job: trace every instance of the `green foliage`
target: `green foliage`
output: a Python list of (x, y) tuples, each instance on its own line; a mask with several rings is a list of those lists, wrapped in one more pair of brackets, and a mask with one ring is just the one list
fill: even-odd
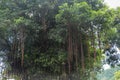
[[(67, 63), (68, 57), (68, 25), (70, 25), (72, 42), (72, 46), (74, 49), (75, 45), (75, 41), (76, 42), (78, 46), (77, 50), (79, 51), (75, 54), (71, 55), (75, 57), (73, 58), (73, 62), (71, 61), (72, 71), (74, 72), (77, 65), (75, 64), (76, 58), (78, 58), (79, 71), (82, 71), (81, 58), (82, 50), (83, 50), (83, 54), (85, 67), (87, 70), (92, 69), (95, 67), (99, 68), (101, 58), (102, 50), (100, 49), (103, 49), (105, 44), (110, 41), (114, 42), (114, 38), (118, 44), (120, 43), (119, 38), (120, 40), (119, 34), (120, 36), (120, 23), (119, 25), (120, 17), (120, 10), (119, 8), (115, 10), (111, 9), (108, 9), (102, 2), (102, 0), (90, 0), (92, 1), (86, 0), (33, 0), (1, 0), (0, 3), (0, 37), (0, 50), (7, 51), (6, 57), (8, 62), (9, 62), (10, 67), (6, 67), (8, 68), (12, 67), (10, 68), (17, 70), (18, 70), (22, 67), (18, 67), (17, 64), (20, 63), (19, 66), (21, 63), (21, 58), (22, 60), (20, 48), (22, 44), (21, 41), (24, 40), (24, 65), (22, 68), (26, 70), (25, 74), (29, 73), (29, 74), (33, 72), (33, 73), (41, 71), (41, 72), (62, 73), (63, 65), (64, 64), (66, 70), (65, 71), (67, 74), (68, 70), (68, 61)], [(21, 34), (22, 34), (21, 30), (24, 26), (25, 31), (23, 36), (25, 37), (21, 39)], [(96, 62), (94, 62), (95, 52), (96, 54)], [(12, 66), (12, 63), (16, 64), (16, 66)], [(94, 78), (95, 78), (95, 73), (92, 73)], [(14, 56), (14, 60), (10, 58)], [(107, 72), (103, 74), (107, 75)], [(81, 48), (83, 45), (83, 49)], [(113, 72), (115, 71), (111, 71), (111, 73)], [(15, 72), (12, 73), (16, 74)], [(109, 76), (111, 77), (111, 75), (108, 75)], [(22, 73), (17, 73), (20, 74)], [(77, 53), (77, 57), (76, 56)]]
[(114, 73), (115, 80), (120, 80), (120, 76), (118, 75), (120, 75), (120, 71), (118, 71)]
[(81, 24), (83, 20), (81, 19), (87, 19), (85, 18), (89, 17), (90, 12), (88, 11), (91, 9), (89, 5), (85, 2), (80, 2), (82, 3), (75, 3), (72, 5), (68, 5), (70, 4), (65, 3), (61, 6), (59, 6), (60, 10), (59, 9), (59, 14), (56, 15), (56, 21), (59, 22), (65, 23), (66, 25), (71, 22), (72, 23), (78, 23), (80, 21)]

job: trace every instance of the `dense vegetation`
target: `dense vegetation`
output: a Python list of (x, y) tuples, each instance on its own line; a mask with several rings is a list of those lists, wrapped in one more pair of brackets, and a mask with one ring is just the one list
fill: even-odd
[[(86, 79), (90, 77), (89, 76), (90, 71), (97, 70), (100, 66), (101, 56), (104, 50), (104, 49), (109, 47), (109, 43), (111, 43), (116, 42), (120, 47), (120, 29), (119, 25), (120, 21), (120, 8), (114, 9), (110, 9), (104, 4), (102, 0), (0, 0), (0, 51), (1, 51), (5, 52), (3, 59), (5, 62), (6, 67), (3, 73), (3, 75), (17, 75), (20, 77), (22, 76), (23, 80), (28, 80), (29, 76), (36, 75), (40, 75), (41, 73), (56, 74), (60, 75), (64, 74), (69, 75), (73, 73), (80, 73), (80, 79), (86, 78), (83, 80), (88, 80)], [(96, 78), (92, 79), (93, 80)]]

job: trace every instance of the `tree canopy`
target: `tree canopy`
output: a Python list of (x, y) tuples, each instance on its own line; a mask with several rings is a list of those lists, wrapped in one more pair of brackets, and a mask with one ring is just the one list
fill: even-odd
[(22, 80), (29, 80), (29, 77), (34, 77), (31, 75), (35, 75), (39, 76), (39, 74), (44, 73), (58, 74), (59, 75), (65, 74), (69, 75), (73, 73), (79, 73), (82, 75), (78, 78), (86, 80), (91, 76), (87, 76), (87, 72), (90, 75), (89, 71), (97, 69), (100, 67), (101, 58), (103, 58), (101, 56), (104, 51), (104, 50), (108, 48), (110, 43), (117, 43), (120, 47), (120, 36), (119, 38), (120, 32), (119, 22), (120, 20), (120, 8), (116, 9), (117, 10), (111, 9), (109, 9), (103, 2), (103, 0), (0, 0), (0, 51), (5, 52), (5, 54), (3, 60), (5, 60), (4, 64), (6, 67), (4, 70), (3, 75), (16, 75), (20, 77), (22, 76)]

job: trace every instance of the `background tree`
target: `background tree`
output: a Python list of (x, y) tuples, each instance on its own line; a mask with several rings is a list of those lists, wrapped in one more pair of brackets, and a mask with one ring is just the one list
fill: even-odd
[[(23, 80), (28, 80), (28, 77), (34, 77), (31, 75), (36, 75), (40, 77), (39, 75), (42, 73), (46, 73), (57, 74), (62, 75), (60, 74), (65, 73), (66, 77), (65, 79), (68, 79), (71, 74), (74, 73), (80, 73), (82, 74), (79, 79), (85, 77), (85, 79), (87, 79), (86, 74), (87, 76), (88, 71), (92, 71), (98, 69), (100, 64), (99, 63), (101, 60), (101, 55), (104, 48), (106, 44), (109, 44), (109, 42), (113, 42), (115, 37), (117, 41), (118, 44), (119, 40), (119, 36), (115, 34), (119, 33), (119, 8), (116, 10), (108, 9), (108, 7), (102, 3), (102, 0), (66, 0), (10, 0), (12, 1), (6, 0), (1, 0), (0, 5), (0, 14), (1, 12), (0, 19), (0, 50), (5, 52), (6, 54), (4, 60), (7, 60), (8, 64), (6, 64), (6, 67), (7, 75), (17, 75), (21, 77), (21, 75)], [(68, 77), (66, 76), (69, 75)]]

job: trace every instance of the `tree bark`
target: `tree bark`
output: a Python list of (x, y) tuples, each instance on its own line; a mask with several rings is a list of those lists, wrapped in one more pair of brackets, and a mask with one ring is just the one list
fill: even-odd
[(71, 28), (70, 24), (68, 24), (67, 28), (68, 26), (68, 63), (69, 75), (71, 72), (71, 63), (73, 59), (73, 54), (72, 41)]
[(81, 54), (81, 59), (82, 69), (83, 73), (85, 69), (84, 58), (83, 46), (82, 39), (82, 34), (80, 34), (80, 42)]
[(25, 38), (25, 29), (26, 28), (22, 27), (20, 33), (20, 43), (21, 55), (22, 59), (21, 57), (21, 65), (23, 68), (24, 60), (24, 52), (25, 44), (24, 46)]

